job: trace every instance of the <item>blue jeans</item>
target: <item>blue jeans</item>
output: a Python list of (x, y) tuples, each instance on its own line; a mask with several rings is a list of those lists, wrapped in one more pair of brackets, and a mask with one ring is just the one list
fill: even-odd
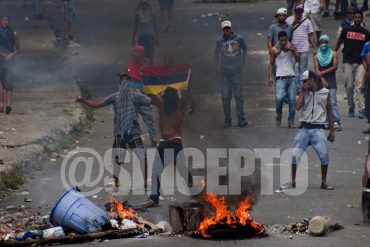
[(329, 152), (327, 138), (325, 129), (311, 129), (301, 128), (296, 135), (294, 141), (292, 148), (292, 164), (298, 165), (300, 161), (302, 155), (306, 148), (311, 145), (315, 151), (321, 161), (321, 165), (329, 165)]
[(35, 17), (42, 16), (44, 11), (44, 0), (33, 0), (34, 14)]
[(308, 52), (301, 52), (299, 53), (300, 57), (300, 61), (298, 64), (298, 75), (296, 87), (297, 87), (297, 94), (299, 93), (303, 85), (303, 80), (302, 82), (301, 77), (304, 71), (308, 70), (308, 62), (310, 53)]
[(289, 102), (289, 111), (288, 122), (290, 123), (294, 123), (295, 113), (296, 94), (295, 77), (291, 77), (293, 78), (284, 79), (280, 79), (275, 82), (275, 93), (276, 107), (276, 111), (277, 117), (281, 117), (282, 115), (283, 102), (285, 98), (288, 98)]
[(330, 98), (332, 109), (334, 120), (334, 122), (336, 122), (340, 123), (340, 117), (337, 104), (337, 100), (336, 91), (338, 90), (334, 89), (329, 89), (330, 97)]
[(238, 123), (243, 124), (245, 121), (244, 111), (243, 108), (244, 100), (242, 88), (242, 79), (241, 70), (233, 73), (229, 73), (221, 72), (221, 91), (223, 108), (224, 112), (225, 122), (227, 124), (231, 124), (231, 103), (232, 95), (233, 93), (235, 98), (236, 104), (236, 110), (238, 119)]

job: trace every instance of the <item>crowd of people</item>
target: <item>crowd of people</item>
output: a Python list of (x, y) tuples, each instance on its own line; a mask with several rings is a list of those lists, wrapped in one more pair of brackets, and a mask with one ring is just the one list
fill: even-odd
[[(335, 15), (338, 10), (339, 6), (346, 7), (344, 19), (337, 29), (337, 41), (331, 43), (328, 34), (322, 34), (321, 25), (321, 17), (329, 16), (328, 7), (330, 1), (315, 0), (295, 1), (288, 1), (288, 8), (279, 8), (275, 15), (277, 22), (271, 25), (268, 31), (267, 46), (269, 50), (270, 60), (268, 68), (269, 75), (268, 85), (272, 87), (275, 82), (276, 125), (280, 127), (282, 120), (282, 110), (284, 103), (288, 103), (289, 107), (288, 122), (288, 128), (297, 128), (294, 124), (295, 112), (300, 111), (299, 128), (292, 145), (293, 149), (291, 187), (296, 187), (296, 171), (302, 154), (310, 144), (317, 154), (321, 162), (322, 179), (321, 188), (329, 190), (334, 188), (326, 183), (326, 179), (329, 160), (328, 141), (335, 142), (334, 130), (341, 131), (340, 113), (337, 102), (337, 83), (336, 72), (338, 68), (338, 52), (342, 52), (343, 59), (342, 63), (348, 108), (348, 117), (353, 118), (357, 116), (360, 120), (366, 118), (370, 124), (370, 98), (368, 81), (370, 77), (368, 64), (370, 33), (363, 22), (363, 10), (367, 10), (367, 1), (363, 2), (362, 8), (358, 8), (356, 1), (352, 1), (349, 7), (347, 1), (337, 1)], [(313, 68), (309, 71), (309, 61), (312, 57)], [(364, 134), (370, 134), (370, 130), (363, 130)], [(325, 129), (330, 129), (327, 137)], [(292, 11), (292, 17), (287, 15)], [(297, 72), (294, 68), (297, 63)]]
[[(332, 42), (328, 35), (321, 32), (321, 17), (329, 16), (329, 0), (287, 0), (287, 8), (279, 8), (276, 12), (276, 22), (268, 28), (267, 45), (270, 58), (268, 69), (268, 86), (275, 86), (276, 126), (282, 126), (284, 104), (288, 104), (289, 110), (287, 121), (287, 128), (296, 128), (295, 121), (296, 111), (300, 111), (299, 128), (292, 145), (293, 149), (291, 186), (296, 188), (296, 171), (302, 155), (308, 146), (312, 146), (320, 158), (322, 175), (321, 189), (330, 190), (334, 188), (326, 183), (329, 158), (328, 141), (334, 142), (335, 138), (334, 131), (341, 131), (341, 118), (337, 102), (337, 83), (336, 72), (339, 66), (338, 51), (344, 53), (342, 62), (348, 109), (348, 117), (366, 118), (370, 124), (370, 86), (366, 85), (370, 75), (370, 34), (363, 22), (363, 10), (368, 10), (367, 1), (363, 1), (363, 6), (359, 9), (356, 1), (337, 1), (334, 14), (338, 16), (345, 12), (344, 19), (338, 27), (336, 42)], [(143, 74), (146, 67), (154, 64), (155, 48), (159, 46), (159, 34), (155, 13), (150, 3), (145, 0), (141, 0), (136, 7), (132, 41), (133, 47), (131, 59), (120, 77), (119, 90), (100, 101), (77, 97), (76, 101), (93, 108), (98, 108), (113, 105), (114, 111), (114, 139), (113, 148), (128, 148), (134, 150), (140, 160), (142, 170), (146, 171), (146, 158), (143, 141), (141, 137), (142, 131), (138, 120), (140, 115), (149, 132), (152, 146), (157, 147), (158, 152), (152, 174), (152, 196), (143, 204), (148, 207), (158, 205), (160, 190), (160, 175), (165, 166), (164, 149), (174, 149), (175, 157), (174, 163), (181, 162), (177, 167), (189, 186), (192, 186), (192, 176), (184, 170), (184, 159), (176, 157), (182, 151), (182, 124), (190, 97), (191, 79), (186, 90), (180, 91), (172, 87), (165, 88), (161, 94), (144, 94)], [(233, 31), (231, 20), (224, 20), (221, 24), (222, 34), (217, 38), (214, 51), (214, 59), (220, 75), (222, 101), (224, 116), (224, 128), (232, 127), (231, 101), (234, 94), (236, 103), (237, 127), (242, 128), (248, 125), (244, 111), (243, 82), (242, 73), (247, 53), (247, 46), (242, 36)], [(8, 26), (8, 17), (2, 16), (0, 25), (0, 53), (2, 57), (0, 95), (0, 112), (5, 104), (6, 114), (11, 112), (11, 82), (6, 78), (8, 65), (20, 49), (18, 34)], [(172, 28), (172, 11), (175, 0), (159, 0), (165, 24), (162, 32), (169, 32)], [(70, 24), (75, 18), (74, 0), (65, 0), (65, 39), (71, 39)], [(159, 136), (152, 113), (152, 105), (157, 106), (159, 113)], [(35, 0), (35, 18), (40, 18), (43, 2)], [(174, 66), (174, 60), (171, 55), (165, 55), (162, 66)], [(116, 172), (114, 176), (115, 187), (119, 187), (119, 176)], [(114, 162), (119, 166), (121, 162), (118, 156), (114, 156)], [(3, 104), (3, 88), (6, 92), (7, 101)], [(313, 61), (313, 68), (309, 70), (309, 59)], [(370, 135), (370, 129), (363, 132)], [(145, 174), (145, 184), (148, 180)], [(325, 129), (329, 130), (328, 137)]]

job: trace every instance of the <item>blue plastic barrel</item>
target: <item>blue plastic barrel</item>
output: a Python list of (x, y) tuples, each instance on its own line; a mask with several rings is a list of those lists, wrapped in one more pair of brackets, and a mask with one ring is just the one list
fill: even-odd
[(108, 222), (108, 213), (97, 207), (94, 203), (89, 200), (82, 194), (74, 189), (70, 189), (70, 190), (64, 193), (55, 205), (51, 212), (50, 217), (50, 222), (55, 226), (61, 226), (65, 228), (73, 230), (80, 234), (90, 233), (102, 230), (102, 226)]

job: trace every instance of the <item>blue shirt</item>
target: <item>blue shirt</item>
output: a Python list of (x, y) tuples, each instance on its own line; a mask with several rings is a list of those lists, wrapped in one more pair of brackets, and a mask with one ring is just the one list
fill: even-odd
[(363, 47), (362, 51), (360, 55), (363, 60), (366, 56), (368, 52), (369, 54), (370, 50), (370, 46), (369, 42), (366, 42), (364, 46)]
[(221, 35), (216, 41), (215, 56), (220, 58), (221, 70), (223, 72), (227, 72), (231, 73), (240, 71), (244, 63), (244, 54), (246, 53), (247, 47), (244, 40), (242, 36), (234, 32), (232, 36), (229, 40), (225, 35)]

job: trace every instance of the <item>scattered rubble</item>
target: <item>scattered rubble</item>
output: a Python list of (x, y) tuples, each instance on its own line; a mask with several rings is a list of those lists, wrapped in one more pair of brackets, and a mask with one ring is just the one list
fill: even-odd
[[(287, 224), (280, 224), (264, 225), (264, 227), (267, 233), (272, 234), (308, 234), (309, 232), (309, 224), (311, 220), (310, 218), (304, 218), (304, 219), (297, 223)], [(332, 225), (329, 225), (328, 231), (331, 231), (329, 232), (340, 230), (344, 228), (343, 226), (338, 223), (336, 223)]]

